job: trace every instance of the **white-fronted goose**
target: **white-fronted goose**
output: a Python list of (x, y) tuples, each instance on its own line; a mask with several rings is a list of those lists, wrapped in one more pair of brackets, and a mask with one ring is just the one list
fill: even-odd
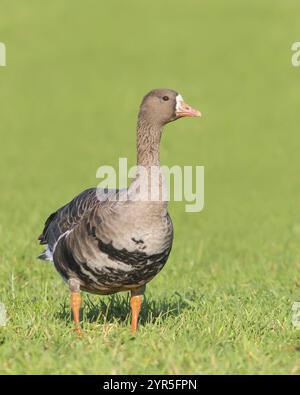
[(47, 244), (47, 250), (40, 255), (39, 259), (52, 260), (56, 269), (68, 284), (71, 292), (71, 306), (74, 318), (76, 331), (80, 333), (79, 315), (80, 303), (80, 290), (98, 294), (110, 294), (121, 291), (131, 291), (130, 303), (132, 312), (131, 331), (136, 332), (139, 313), (145, 286), (162, 268), (167, 260), (172, 246), (173, 234), (172, 222), (167, 210), (167, 201), (159, 195), (159, 199), (145, 198), (145, 190), (142, 194), (143, 187), (137, 188), (137, 183), (141, 186), (148, 183), (146, 191), (156, 187), (162, 193), (164, 186), (163, 177), (149, 177), (151, 169), (160, 170), (159, 148), (163, 128), (165, 124), (183, 117), (201, 116), (200, 112), (188, 106), (177, 92), (167, 89), (155, 89), (144, 97), (140, 107), (137, 124), (137, 160), (138, 168), (136, 178), (127, 190), (111, 190), (104, 199), (98, 199), (101, 192), (95, 188), (88, 189), (77, 196), (69, 203), (50, 215), (39, 238), (41, 244)]

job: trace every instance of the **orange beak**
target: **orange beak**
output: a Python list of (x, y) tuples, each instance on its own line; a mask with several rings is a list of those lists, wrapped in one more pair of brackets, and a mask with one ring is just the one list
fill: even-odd
[(178, 100), (176, 108), (176, 116), (181, 117), (198, 117), (202, 116), (201, 112), (193, 108), (186, 103), (182, 100)]

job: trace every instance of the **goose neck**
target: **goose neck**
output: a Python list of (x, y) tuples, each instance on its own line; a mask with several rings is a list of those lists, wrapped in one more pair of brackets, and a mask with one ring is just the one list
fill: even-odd
[(147, 167), (160, 166), (160, 143), (162, 131), (162, 127), (154, 124), (148, 123), (147, 121), (139, 119), (137, 126), (137, 165)]

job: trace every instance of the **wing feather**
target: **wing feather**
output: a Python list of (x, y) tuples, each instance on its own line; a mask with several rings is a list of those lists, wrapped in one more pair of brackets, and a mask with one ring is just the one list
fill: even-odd
[(84, 191), (77, 196), (70, 202), (53, 213), (47, 219), (42, 233), (38, 239), (42, 245), (48, 245), (47, 250), (38, 257), (41, 259), (46, 259), (51, 260), (54, 249), (57, 242), (62, 235), (73, 230), (76, 225), (98, 204), (101, 204), (97, 198), (97, 188), (91, 188)]

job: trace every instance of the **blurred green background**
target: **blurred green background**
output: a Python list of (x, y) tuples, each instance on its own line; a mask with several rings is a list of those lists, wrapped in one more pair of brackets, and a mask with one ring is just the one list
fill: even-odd
[[(0, 15), (0, 41), (7, 46), (7, 67), (0, 67), (0, 302), (5, 304), (8, 316), (7, 326), (0, 328), (0, 373), (279, 373), (300, 374), (300, 333), (291, 324), (291, 303), (300, 299), (299, 278), (300, 259), (299, 108), (300, 69), (291, 65), (291, 44), (300, 40), (299, 21), (300, 5), (298, 0), (223, 1), (219, 0), (109, 1), (2, 1)], [(184, 212), (184, 203), (170, 203), (170, 211), (175, 229), (174, 247), (166, 268), (148, 286), (139, 335), (133, 342), (128, 331), (129, 311), (126, 294), (109, 297), (86, 296), (83, 311), (85, 337), (79, 341), (73, 334), (68, 305), (68, 290), (51, 265), (39, 262), (34, 258), (42, 251), (36, 241), (47, 215), (87, 187), (97, 185), (96, 170), (100, 165), (117, 165), (119, 157), (128, 157), (130, 164), (135, 164), (135, 121), (140, 99), (148, 91), (159, 86), (178, 90), (189, 103), (202, 111), (203, 119), (181, 120), (166, 127), (161, 148), (161, 162), (165, 165), (205, 165), (205, 210), (195, 214)]]

